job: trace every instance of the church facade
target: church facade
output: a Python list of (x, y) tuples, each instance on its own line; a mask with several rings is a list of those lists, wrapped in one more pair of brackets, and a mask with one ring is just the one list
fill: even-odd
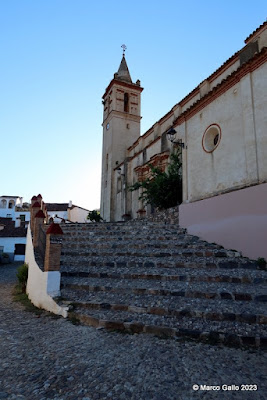
[[(170, 155), (177, 145), (167, 139), (168, 133), (176, 133), (175, 141), (184, 144), (181, 150), (183, 177), (183, 202), (180, 208), (180, 224), (190, 232), (225, 245), (226, 230), (234, 224), (235, 218), (239, 218), (240, 226), (247, 222), (252, 229), (260, 229), (255, 217), (260, 217), (261, 225), (264, 220), (263, 229), (267, 230), (267, 128), (267, 23), (265, 22), (245, 40), (245, 46), (231, 57), (218, 69), (208, 77), (141, 136), (140, 131), (142, 87), (139, 80), (133, 84), (124, 55), (119, 68), (103, 95), (104, 114), (103, 119), (103, 141), (101, 199), (101, 215), (105, 221), (120, 221), (127, 217), (134, 218), (149, 213), (151, 209), (140, 202), (138, 191), (128, 192), (127, 187), (148, 176), (150, 163), (163, 169), (168, 165)], [(250, 252), (249, 256), (266, 255), (257, 250), (255, 254)], [(214, 232), (220, 232), (218, 239)]]

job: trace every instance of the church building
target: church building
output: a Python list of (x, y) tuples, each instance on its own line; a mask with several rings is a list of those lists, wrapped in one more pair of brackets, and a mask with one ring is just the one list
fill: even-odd
[(267, 256), (262, 237), (267, 237), (267, 60), (267, 21), (246, 38), (245, 45), (180, 101), (145, 133), (140, 136), (141, 104), (141, 94), (143, 89), (139, 80), (133, 83), (124, 54), (117, 72), (106, 89), (103, 98), (103, 142), (101, 196), (101, 216), (106, 221), (120, 221), (128, 217), (134, 219), (142, 215), (149, 215), (151, 209), (140, 201), (138, 191), (130, 192), (127, 188), (136, 182), (146, 178), (149, 173), (149, 164), (165, 169), (168, 164), (170, 155), (178, 145), (181, 150), (183, 194), (183, 201), (179, 208), (180, 225), (188, 229), (189, 233), (195, 234), (207, 240), (219, 243), (229, 248), (234, 248), (253, 258)]

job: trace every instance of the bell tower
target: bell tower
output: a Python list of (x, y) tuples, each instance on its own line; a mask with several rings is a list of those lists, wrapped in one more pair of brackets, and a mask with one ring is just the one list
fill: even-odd
[(125, 57), (125, 52), (126, 46), (123, 45), (123, 53), (121, 62), (118, 70), (114, 75), (114, 77), (106, 89), (102, 99), (104, 109), (103, 114), (103, 125), (102, 166), (101, 195), (101, 208), (100, 212), (102, 217), (105, 221), (114, 221), (114, 207), (116, 200), (116, 173), (115, 169), (126, 157), (127, 149), (140, 137), (140, 121), (141, 93), (143, 89), (140, 85), (139, 79), (133, 84)]

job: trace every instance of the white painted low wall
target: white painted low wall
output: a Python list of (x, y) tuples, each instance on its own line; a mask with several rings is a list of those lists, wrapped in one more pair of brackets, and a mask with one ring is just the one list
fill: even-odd
[(29, 298), (36, 307), (44, 309), (58, 315), (62, 315), (64, 318), (67, 317), (67, 308), (59, 306), (52, 298), (60, 295), (60, 271), (53, 271), (45, 272), (41, 271), (35, 260), (30, 227), (28, 227), (26, 248), (25, 261), (29, 266), (29, 270), (27, 286), (26, 290)]
[(196, 235), (207, 241), (218, 243), (226, 248), (238, 250), (244, 256), (254, 259), (261, 257), (267, 259), (267, 183), (251, 187), (199, 201), (187, 204), (181, 204), (179, 210), (179, 219), (181, 227), (187, 228), (189, 234)]

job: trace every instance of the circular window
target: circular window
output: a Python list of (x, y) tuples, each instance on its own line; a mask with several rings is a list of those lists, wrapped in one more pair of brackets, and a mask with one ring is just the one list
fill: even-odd
[(213, 152), (218, 146), (221, 138), (221, 130), (218, 124), (211, 124), (205, 131), (202, 140), (202, 144), (204, 151), (208, 152), (209, 153)]

